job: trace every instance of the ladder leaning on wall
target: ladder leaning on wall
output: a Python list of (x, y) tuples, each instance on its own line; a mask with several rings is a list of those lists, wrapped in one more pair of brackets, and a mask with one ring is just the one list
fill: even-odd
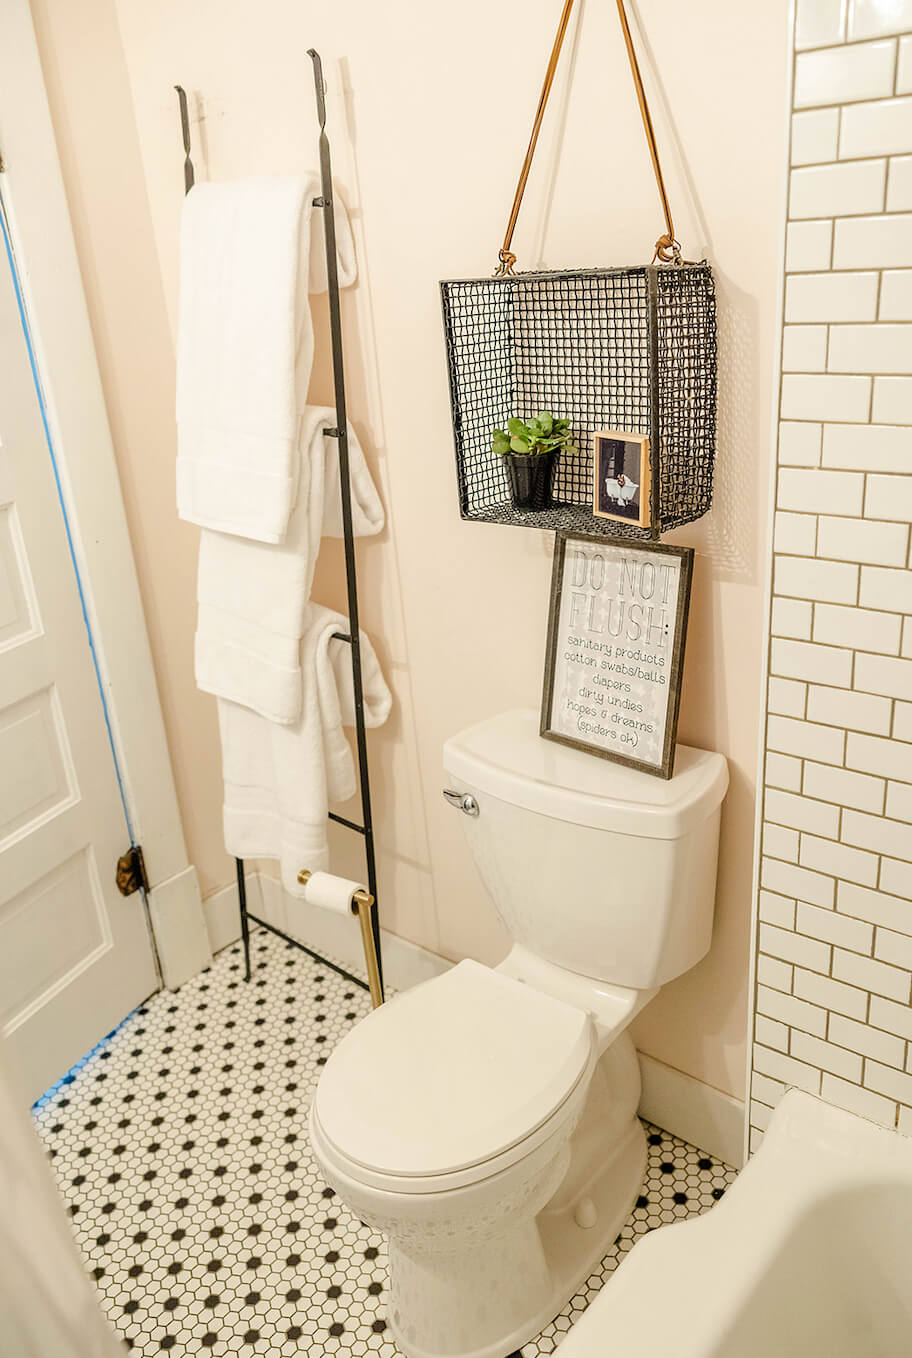
[[(363, 837), (367, 872), (367, 891), (355, 892), (351, 909), (359, 918), (368, 978), (368, 984), (270, 923), (250, 913), (247, 903), (244, 859), (235, 858), (246, 981), (251, 979), (250, 944), (250, 922), (266, 929), (369, 991), (375, 1007), (384, 1001), (375, 854), (365, 722), (356, 565), (352, 516), (348, 436), (330, 145), (326, 132), (325, 86), (320, 55), (312, 48), (307, 52), (312, 59), (318, 120), (321, 196), (313, 200), (313, 206), (323, 210), (336, 420), (335, 426), (323, 432), (338, 441), (340, 483), (349, 624), (349, 633), (335, 633), (333, 638), (350, 646), (361, 804), (361, 823), (351, 821), (331, 811), (328, 818)], [(174, 87), (178, 94), (184, 154), (184, 191), (188, 194), (195, 182), (186, 91), (179, 85)], [(303, 868), (298, 878), (304, 885), (310, 874)]]

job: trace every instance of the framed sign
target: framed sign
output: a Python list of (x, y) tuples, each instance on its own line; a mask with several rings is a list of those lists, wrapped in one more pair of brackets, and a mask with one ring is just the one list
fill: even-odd
[(603, 430), (593, 434), (593, 513), (599, 517), (645, 527), (650, 525), (650, 465), (648, 437), (623, 431)]
[(641, 543), (623, 539), (597, 539), (559, 533), (555, 543), (540, 735), (667, 779), (672, 776), (694, 550), (655, 542)]

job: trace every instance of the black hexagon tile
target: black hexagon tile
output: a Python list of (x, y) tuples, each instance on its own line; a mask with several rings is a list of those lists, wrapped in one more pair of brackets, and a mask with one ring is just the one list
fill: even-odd
[[(33, 1111), (102, 1305), (113, 1324), (140, 1358), (267, 1354), (393, 1358), (398, 1352), (385, 1321), (386, 1253), (383, 1238), (353, 1218), (321, 1179), (306, 1138), (306, 1116), (319, 1072), (333, 1046), (370, 1009), (367, 993), (349, 979), (262, 930), (253, 937), (254, 978), (248, 986), (242, 979), (240, 947), (220, 953), (211, 968), (179, 989), (154, 995), (36, 1104)], [(523, 1358), (550, 1354), (638, 1237), (652, 1228), (705, 1211), (721, 1196), (735, 1172), (675, 1137), (649, 1126), (649, 1165), (642, 1196), (611, 1250), (559, 1317), (522, 1350)]]

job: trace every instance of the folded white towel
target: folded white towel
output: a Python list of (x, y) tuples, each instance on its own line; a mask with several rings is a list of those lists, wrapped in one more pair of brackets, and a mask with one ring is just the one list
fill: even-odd
[[(348, 633), (348, 619), (333, 611), (313, 603), (309, 626), (301, 645), (301, 661), (304, 678), (304, 702), (301, 720), (293, 725), (277, 725), (245, 707), (221, 699), (218, 704), (223, 759), (224, 793), (223, 819), (226, 849), (237, 858), (278, 858), (285, 888), (297, 896), (304, 892), (296, 881), (299, 868), (321, 871), (328, 869), (327, 816), (330, 804), (345, 802), (357, 791), (356, 765), (343, 727), (355, 724), (350, 645), (333, 639), (334, 632)], [(365, 722), (368, 727), (381, 726), (389, 714), (392, 699), (369, 639), (361, 632), (361, 648)]]
[[(195, 185), (184, 201), (181, 238), (181, 275), (177, 367), (178, 462), (176, 467), (179, 517), (210, 528), (272, 543), (282, 542), (295, 498), (300, 415), (306, 400), (315, 343), (307, 291), (326, 287), (325, 250), (322, 226), (311, 242), (312, 202), (321, 190), (317, 174)], [(336, 198), (337, 251), (342, 285), (354, 282), (354, 250), (345, 208)]]
[[(338, 441), (323, 432), (335, 424), (335, 411), (327, 407), (307, 407), (302, 421), (301, 462), (297, 499), (283, 544), (274, 546), (204, 529), (201, 537), (198, 584), (199, 611), (195, 653), (195, 669), (198, 688), (248, 707), (277, 723), (295, 723), (301, 714), (302, 696), (300, 641), (304, 632), (315, 566), (322, 536), (342, 536)], [(383, 510), (356, 434), (349, 428), (349, 454), (354, 534), (364, 537), (378, 533), (384, 525)]]

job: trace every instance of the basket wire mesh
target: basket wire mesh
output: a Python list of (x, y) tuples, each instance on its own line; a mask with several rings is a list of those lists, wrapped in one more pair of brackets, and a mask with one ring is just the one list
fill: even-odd
[[(591, 534), (647, 538), (700, 517), (711, 505), (715, 435), (716, 343), (714, 289), (710, 266), (703, 264), (518, 274), (501, 278), (448, 281), (441, 284), (453, 418), (460, 507), (463, 518)], [(514, 508), (503, 459), (491, 451), (492, 430), (504, 427), (511, 416), (527, 419), (545, 410), (570, 421), (572, 440), (559, 456), (554, 478), (553, 507), (540, 512)], [(645, 527), (593, 515), (592, 435), (606, 428), (650, 436), (651, 524)]]

